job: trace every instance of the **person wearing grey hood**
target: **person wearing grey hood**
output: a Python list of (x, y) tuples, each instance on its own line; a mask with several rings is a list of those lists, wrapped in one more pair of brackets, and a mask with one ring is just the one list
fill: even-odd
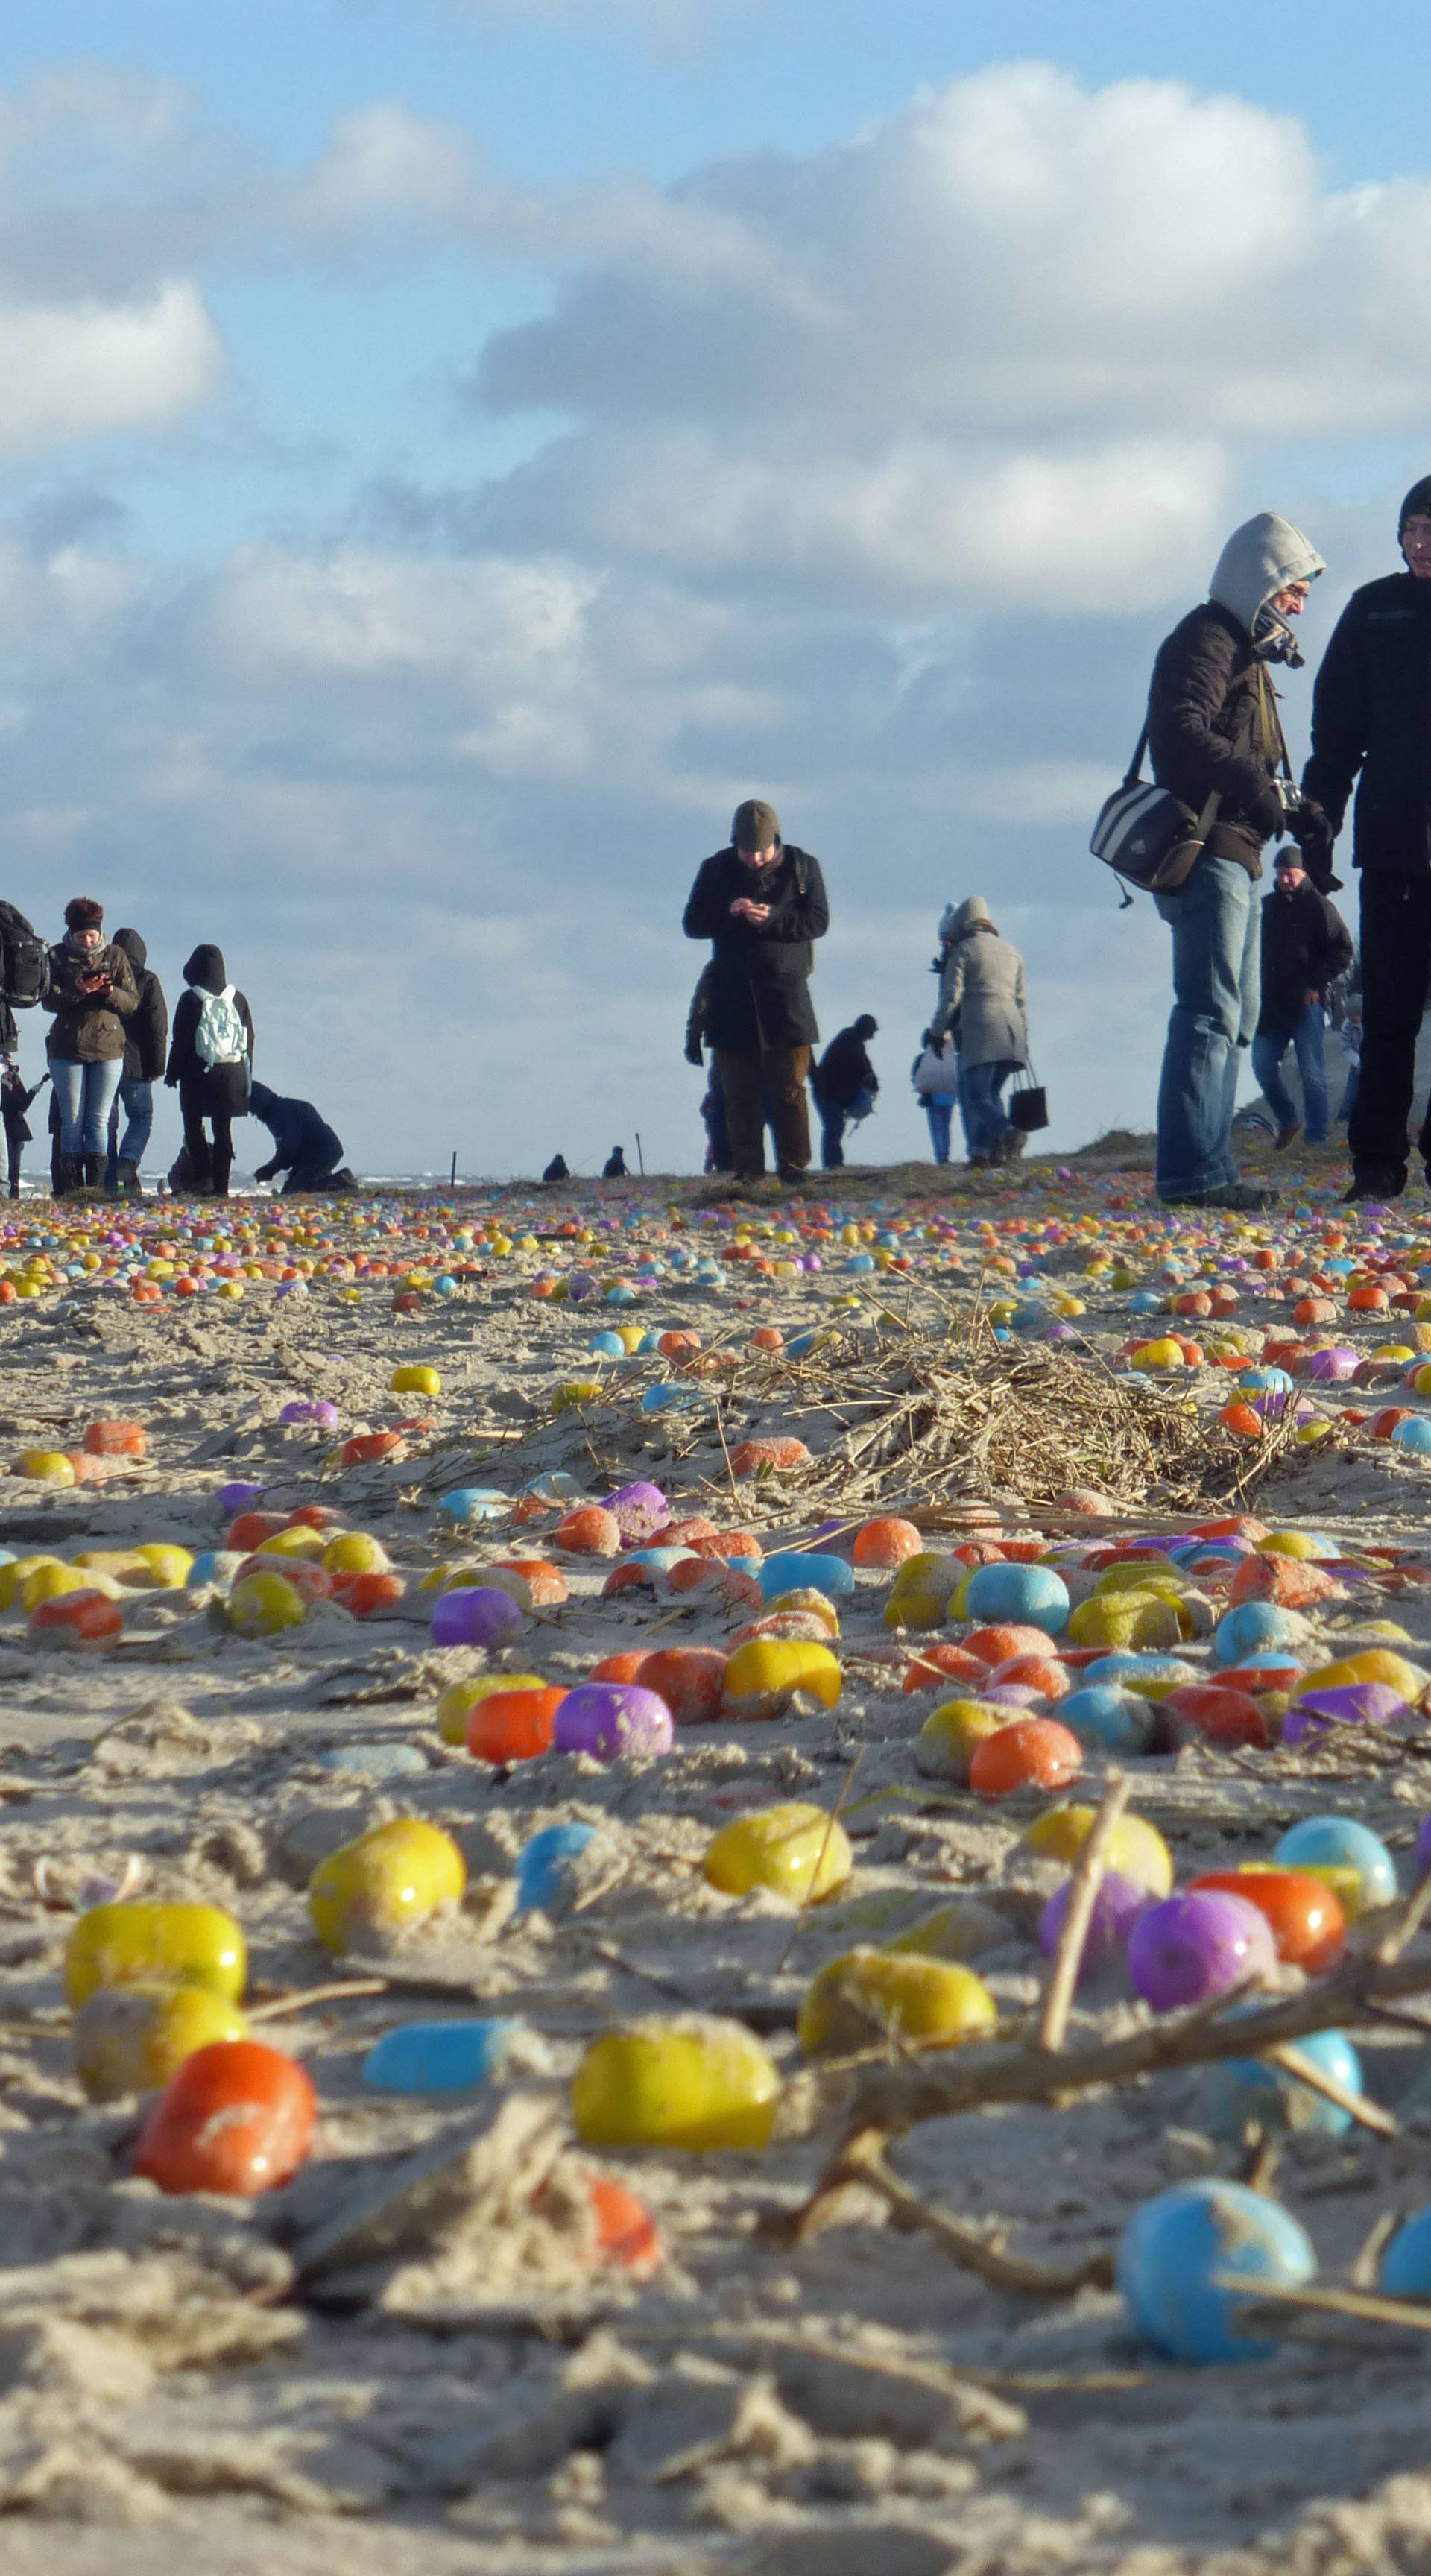
[(1302, 847), (1308, 874), (1323, 892), (1330, 883), (1330, 830), (1321, 809), (1290, 787), (1283, 732), (1268, 665), (1301, 666), (1293, 625), (1324, 562), (1303, 534), (1276, 513), (1261, 513), (1238, 528), (1222, 550), (1206, 601), (1183, 618), (1158, 650), (1149, 693), (1148, 728), (1154, 778), (1197, 817), (1218, 799), (1201, 851), (1179, 891), (1154, 897), (1172, 931), (1174, 1000), (1160, 1078), (1157, 1125), (1157, 1190), (1162, 1202), (1252, 1210), (1272, 1204), (1276, 1194), (1243, 1184), (1231, 1159), (1231, 1132), (1242, 1053), (1255, 1033), (1259, 1011), (1260, 902), (1253, 896), (1265, 843), (1290, 831)]
[[(1363, 1037), (1360, 1079), (1349, 1125), (1353, 1200), (1389, 1200), (1406, 1185), (1416, 1049), (1431, 980), (1431, 478), (1430, 474), (1414, 484), (1401, 504), (1397, 531), (1405, 568), (1356, 589), (1341, 613), (1316, 679), (1304, 791), (1325, 806), (1330, 834), (1340, 830), (1355, 781), (1354, 866), (1359, 871)], [(1431, 1177), (1431, 1116), (1429, 1112), (1417, 1144)]]
[(1003, 1084), (1028, 1061), (1026, 978), (1021, 954), (997, 933), (984, 898), (976, 895), (947, 910), (939, 928), (944, 957), (938, 1006), (930, 1033), (935, 1048), (950, 1034), (958, 1049), (958, 1095), (970, 1166), (975, 1168), (1003, 1162), (1022, 1149), (1023, 1137), (1006, 1116), (1002, 1098)]

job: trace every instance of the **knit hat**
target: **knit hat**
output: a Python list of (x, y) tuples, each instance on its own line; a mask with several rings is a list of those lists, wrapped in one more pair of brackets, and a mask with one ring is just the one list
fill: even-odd
[(782, 837), (778, 815), (769, 803), (758, 799), (746, 799), (737, 808), (732, 823), (732, 844), (739, 851), (756, 851), (779, 845)]
[(1425, 475), (1413, 485), (1401, 504), (1398, 520), (1398, 538), (1402, 537), (1408, 519), (1414, 515), (1431, 516), (1431, 475)]
[(68, 928), (77, 931), (100, 927), (103, 920), (103, 907), (97, 900), (76, 896), (66, 905), (64, 918)]
[(1279, 847), (1274, 857), (1274, 874), (1283, 870), (1303, 871), (1304, 867), (1304, 859), (1301, 849), (1294, 843), (1286, 843)]

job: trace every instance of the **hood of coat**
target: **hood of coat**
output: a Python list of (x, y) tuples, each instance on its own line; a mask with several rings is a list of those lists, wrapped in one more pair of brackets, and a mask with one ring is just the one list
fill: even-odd
[(213, 944), (200, 944), (191, 954), (183, 969), (185, 982), (216, 994), (224, 991), (228, 982), (222, 950)]
[(115, 931), (113, 944), (123, 951), (136, 971), (136, 976), (147, 967), (147, 945), (141, 935), (133, 928), (122, 928)]
[(986, 900), (976, 895), (964, 900), (960, 905), (948, 907), (940, 922), (939, 935), (944, 942), (953, 942), (963, 939), (978, 929), (992, 929), (993, 925)]
[(256, 1081), (251, 1084), (249, 1095), (250, 1108), (261, 1120), (268, 1124), (270, 1112), (279, 1108), (279, 1098), (270, 1088)]
[(1284, 517), (1266, 511), (1245, 522), (1227, 540), (1211, 579), (1210, 598), (1229, 611), (1270, 657), (1301, 662), (1291, 627), (1267, 608), (1272, 597), (1293, 582), (1314, 580), (1326, 568), (1323, 560), (1307, 538)]

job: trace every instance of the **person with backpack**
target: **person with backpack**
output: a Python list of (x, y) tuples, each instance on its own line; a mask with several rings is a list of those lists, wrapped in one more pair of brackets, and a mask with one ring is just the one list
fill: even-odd
[(1275, 1203), (1276, 1193), (1242, 1183), (1231, 1157), (1231, 1134), (1241, 1058), (1255, 1031), (1260, 1007), (1260, 906), (1253, 896), (1265, 843), (1288, 831), (1298, 841), (1317, 890), (1330, 891), (1330, 841), (1325, 814), (1292, 788), (1270, 664), (1301, 665), (1293, 627), (1324, 561), (1302, 533), (1276, 513), (1260, 513), (1233, 532), (1218, 559), (1207, 600), (1186, 615), (1159, 648), (1153, 670), (1146, 722), (1154, 779), (1188, 810), (1190, 836), (1207, 815), (1201, 846), (1178, 890), (1155, 893), (1156, 908), (1172, 930), (1174, 999), (1158, 1094), (1156, 1188), (1162, 1203), (1253, 1211)]
[[(202, 944), (194, 949), (183, 970), (186, 988), (176, 1007), (165, 1084), (179, 1089), (185, 1146), (197, 1194), (227, 1198), (233, 1158), (232, 1120), (247, 1114), (254, 1044), (253, 1020), (246, 997), (228, 982), (223, 954), (216, 945)], [(205, 1131), (206, 1120), (212, 1130), (212, 1143)]]
[(48, 1043), (51, 1073), (60, 1122), (59, 1183), (61, 1194), (103, 1185), (107, 1118), (123, 1073), (127, 1022), (138, 1008), (138, 992), (128, 954), (103, 936), (103, 908), (94, 898), (74, 897), (65, 908), (66, 938), (49, 949), (44, 1007), (54, 1016)]
[(878, 1078), (868, 1054), (868, 1040), (877, 1033), (878, 1023), (867, 1013), (834, 1037), (810, 1078), (822, 1124), (822, 1166), (827, 1169), (844, 1166), (843, 1139), (847, 1121), (859, 1123), (871, 1113), (879, 1087)]
[(958, 1102), (959, 1062), (953, 1039), (947, 1035), (936, 1043), (928, 1027), (921, 1035), (921, 1051), (911, 1067), (911, 1080), (927, 1118), (936, 1165), (949, 1164), (952, 1114)]
[(811, 1157), (807, 1083), (811, 1050), (819, 1035), (809, 992), (814, 943), (829, 929), (828, 901), (818, 859), (783, 840), (777, 814), (763, 799), (747, 799), (736, 809), (730, 843), (701, 863), (682, 919), (686, 936), (712, 942), (711, 977), (705, 994), (704, 1031), (720, 1075), (735, 1176), (742, 1183), (764, 1177), (762, 1091), (770, 1093), (780, 1178), (801, 1180)]
[(986, 901), (976, 894), (946, 912), (939, 931), (945, 952), (938, 1007), (929, 1034), (934, 1046), (952, 1034), (958, 1050), (960, 1107), (970, 1167), (985, 1167), (1008, 1158), (1016, 1132), (1004, 1111), (1002, 1085), (1028, 1062), (1026, 977), (1022, 955), (995, 931)]
[(33, 1139), (26, 1114), (41, 1090), (51, 1078), (47, 1073), (35, 1086), (27, 1087), (17, 1062), (7, 1057), (0, 1064), (0, 1121), (5, 1136), (8, 1198), (12, 1201), (19, 1200), (24, 1145)]
[[(1401, 503), (1397, 532), (1403, 567), (1353, 591), (1330, 638), (1314, 687), (1309, 760), (1303, 774), (1303, 792), (1325, 809), (1329, 845), (1342, 826), (1355, 784), (1354, 866), (1360, 875), (1361, 1064), (1348, 1138), (1354, 1172), (1347, 1199), (1385, 1201), (1399, 1196), (1406, 1186), (1417, 1049), (1431, 977), (1431, 474), (1418, 479)], [(1428, 1112), (1416, 1145), (1431, 1178), (1431, 1116)]]
[(343, 1143), (311, 1102), (279, 1096), (261, 1082), (253, 1081), (249, 1093), (249, 1112), (271, 1130), (274, 1149), (268, 1161), (254, 1171), (256, 1180), (268, 1181), (285, 1171), (284, 1195), (357, 1187), (352, 1175), (342, 1164)]
[[(164, 1075), (168, 1034), (168, 1007), (158, 978), (147, 966), (147, 946), (140, 934), (131, 928), (120, 928), (114, 942), (130, 959), (139, 996), (138, 1007), (127, 1024), (124, 1062), (118, 1092), (109, 1116), (106, 1188), (142, 1196), (139, 1169), (153, 1129), (153, 1083)], [(122, 1140), (118, 1123), (121, 1109), (126, 1121)]]

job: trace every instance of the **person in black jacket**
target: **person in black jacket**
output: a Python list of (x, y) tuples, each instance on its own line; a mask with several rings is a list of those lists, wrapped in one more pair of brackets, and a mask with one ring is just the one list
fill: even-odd
[(267, 1181), (286, 1171), (284, 1195), (354, 1186), (351, 1175), (342, 1167), (343, 1146), (336, 1133), (310, 1102), (280, 1096), (256, 1080), (249, 1089), (249, 1110), (270, 1130), (275, 1148), (267, 1163), (255, 1169), (256, 1180)]
[(819, 861), (782, 839), (778, 817), (767, 802), (748, 798), (735, 811), (730, 845), (703, 861), (682, 918), (687, 937), (712, 941), (711, 975), (705, 1009), (705, 1033), (714, 1050), (721, 1080), (735, 1174), (740, 1181), (759, 1178), (764, 1172), (762, 1089), (769, 1092), (781, 1178), (800, 1179), (810, 1162), (807, 1078), (818, 1030), (809, 993), (814, 941), (826, 934), (830, 914)]
[(811, 1077), (822, 1126), (822, 1162), (824, 1169), (843, 1167), (843, 1131), (852, 1114), (859, 1119), (867, 1115), (879, 1090), (878, 1078), (867, 1051), (867, 1041), (877, 1033), (878, 1023), (867, 1013), (833, 1038)]
[[(168, 1007), (158, 978), (147, 966), (147, 946), (140, 934), (129, 927), (115, 932), (115, 944), (129, 956), (139, 994), (138, 1007), (126, 1023), (124, 1068), (108, 1124), (107, 1189), (142, 1195), (139, 1174), (141, 1161), (150, 1141), (153, 1122), (153, 1083), (164, 1078), (168, 1032)], [(119, 1114), (122, 1107), (127, 1121), (122, 1141), (119, 1134)]]
[(8, 1196), (11, 1201), (19, 1200), (24, 1145), (33, 1140), (26, 1113), (50, 1077), (47, 1073), (34, 1087), (26, 1087), (17, 1063), (7, 1057), (0, 1064), (0, 1120), (5, 1138)]
[[(198, 1194), (227, 1198), (233, 1158), (232, 1120), (247, 1113), (254, 1046), (254, 1026), (247, 998), (228, 983), (223, 955), (216, 945), (202, 944), (194, 949), (184, 968), (186, 990), (176, 1006), (165, 1086), (179, 1088), (185, 1148)], [(206, 1118), (212, 1127), (212, 1145), (205, 1131)]]
[(1275, 1146), (1280, 1152), (1292, 1143), (1301, 1126), (1280, 1072), (1288, 1045), (1294, 1046), (1302, 1084), (1307, 1144), (1325, 1143), (1330, 1116), (1323, 1043), (1328, 987), (1351, 966), (1354, 953), (1352, 939), (1334, 905), (1309, 882), (1296, 845), (1286, 845), (1276, 853), (1273, 891), (1262, 906), (1261, 1011), (1252, 1049), (1253, 1072), (1279, 1123)]
[[(1363, 986), (1363, 1045), (1359, 1091), (1348, 1129), (1353, 1171), (1350, 1199), (1387, 1199), (1401, 1194), (1407, 1175), (1416, 1044), (1431, 982), (1431, 475), (1414, 485), (1401, 505), (1398, 533), (1406, 568), (1354, 591), (1331, 637), (1314, 688), (1311, 755), (1304, 773), (1304, 789), (1324, 807), (1332, 834), (1340, 830), (1355, 781), (1354, 866), (1361, 872), (1360, 945)], [(1430, 1116), (1418, 1138), (1419, 1151), (1431, 1171)]]
[(1255, 1209), (1276, 1198), (1239, 1181), (1229, 1148), (1242, 1049), (1250, 1043), (1258, 1017), (1260, 908), (1252, 894), (1265, 842), (1288, 828), (1301, 839), (1314, 880), (1331, 870), (1326, 819), (1309, 806), (1286, 814), (1297, 799), (1278, 790), (1286, 752), (1267, 663), (1301, 661), (1291, 626), (1324, 562), (1304, 536), (1276, 513), (1262, 513), (1234, 532), (1218, 561), (1207, 602), (1187, 615), (1162, 644), (1155, 662), (1147, 713), (1154, 778), (1207, 826), (1202, 848), (1180, 890), (1154, 897), (1173, 934), (1174, 1001), (1162, 1067), (1157, 1116), (1157, 1190), (1164, 1203)]

